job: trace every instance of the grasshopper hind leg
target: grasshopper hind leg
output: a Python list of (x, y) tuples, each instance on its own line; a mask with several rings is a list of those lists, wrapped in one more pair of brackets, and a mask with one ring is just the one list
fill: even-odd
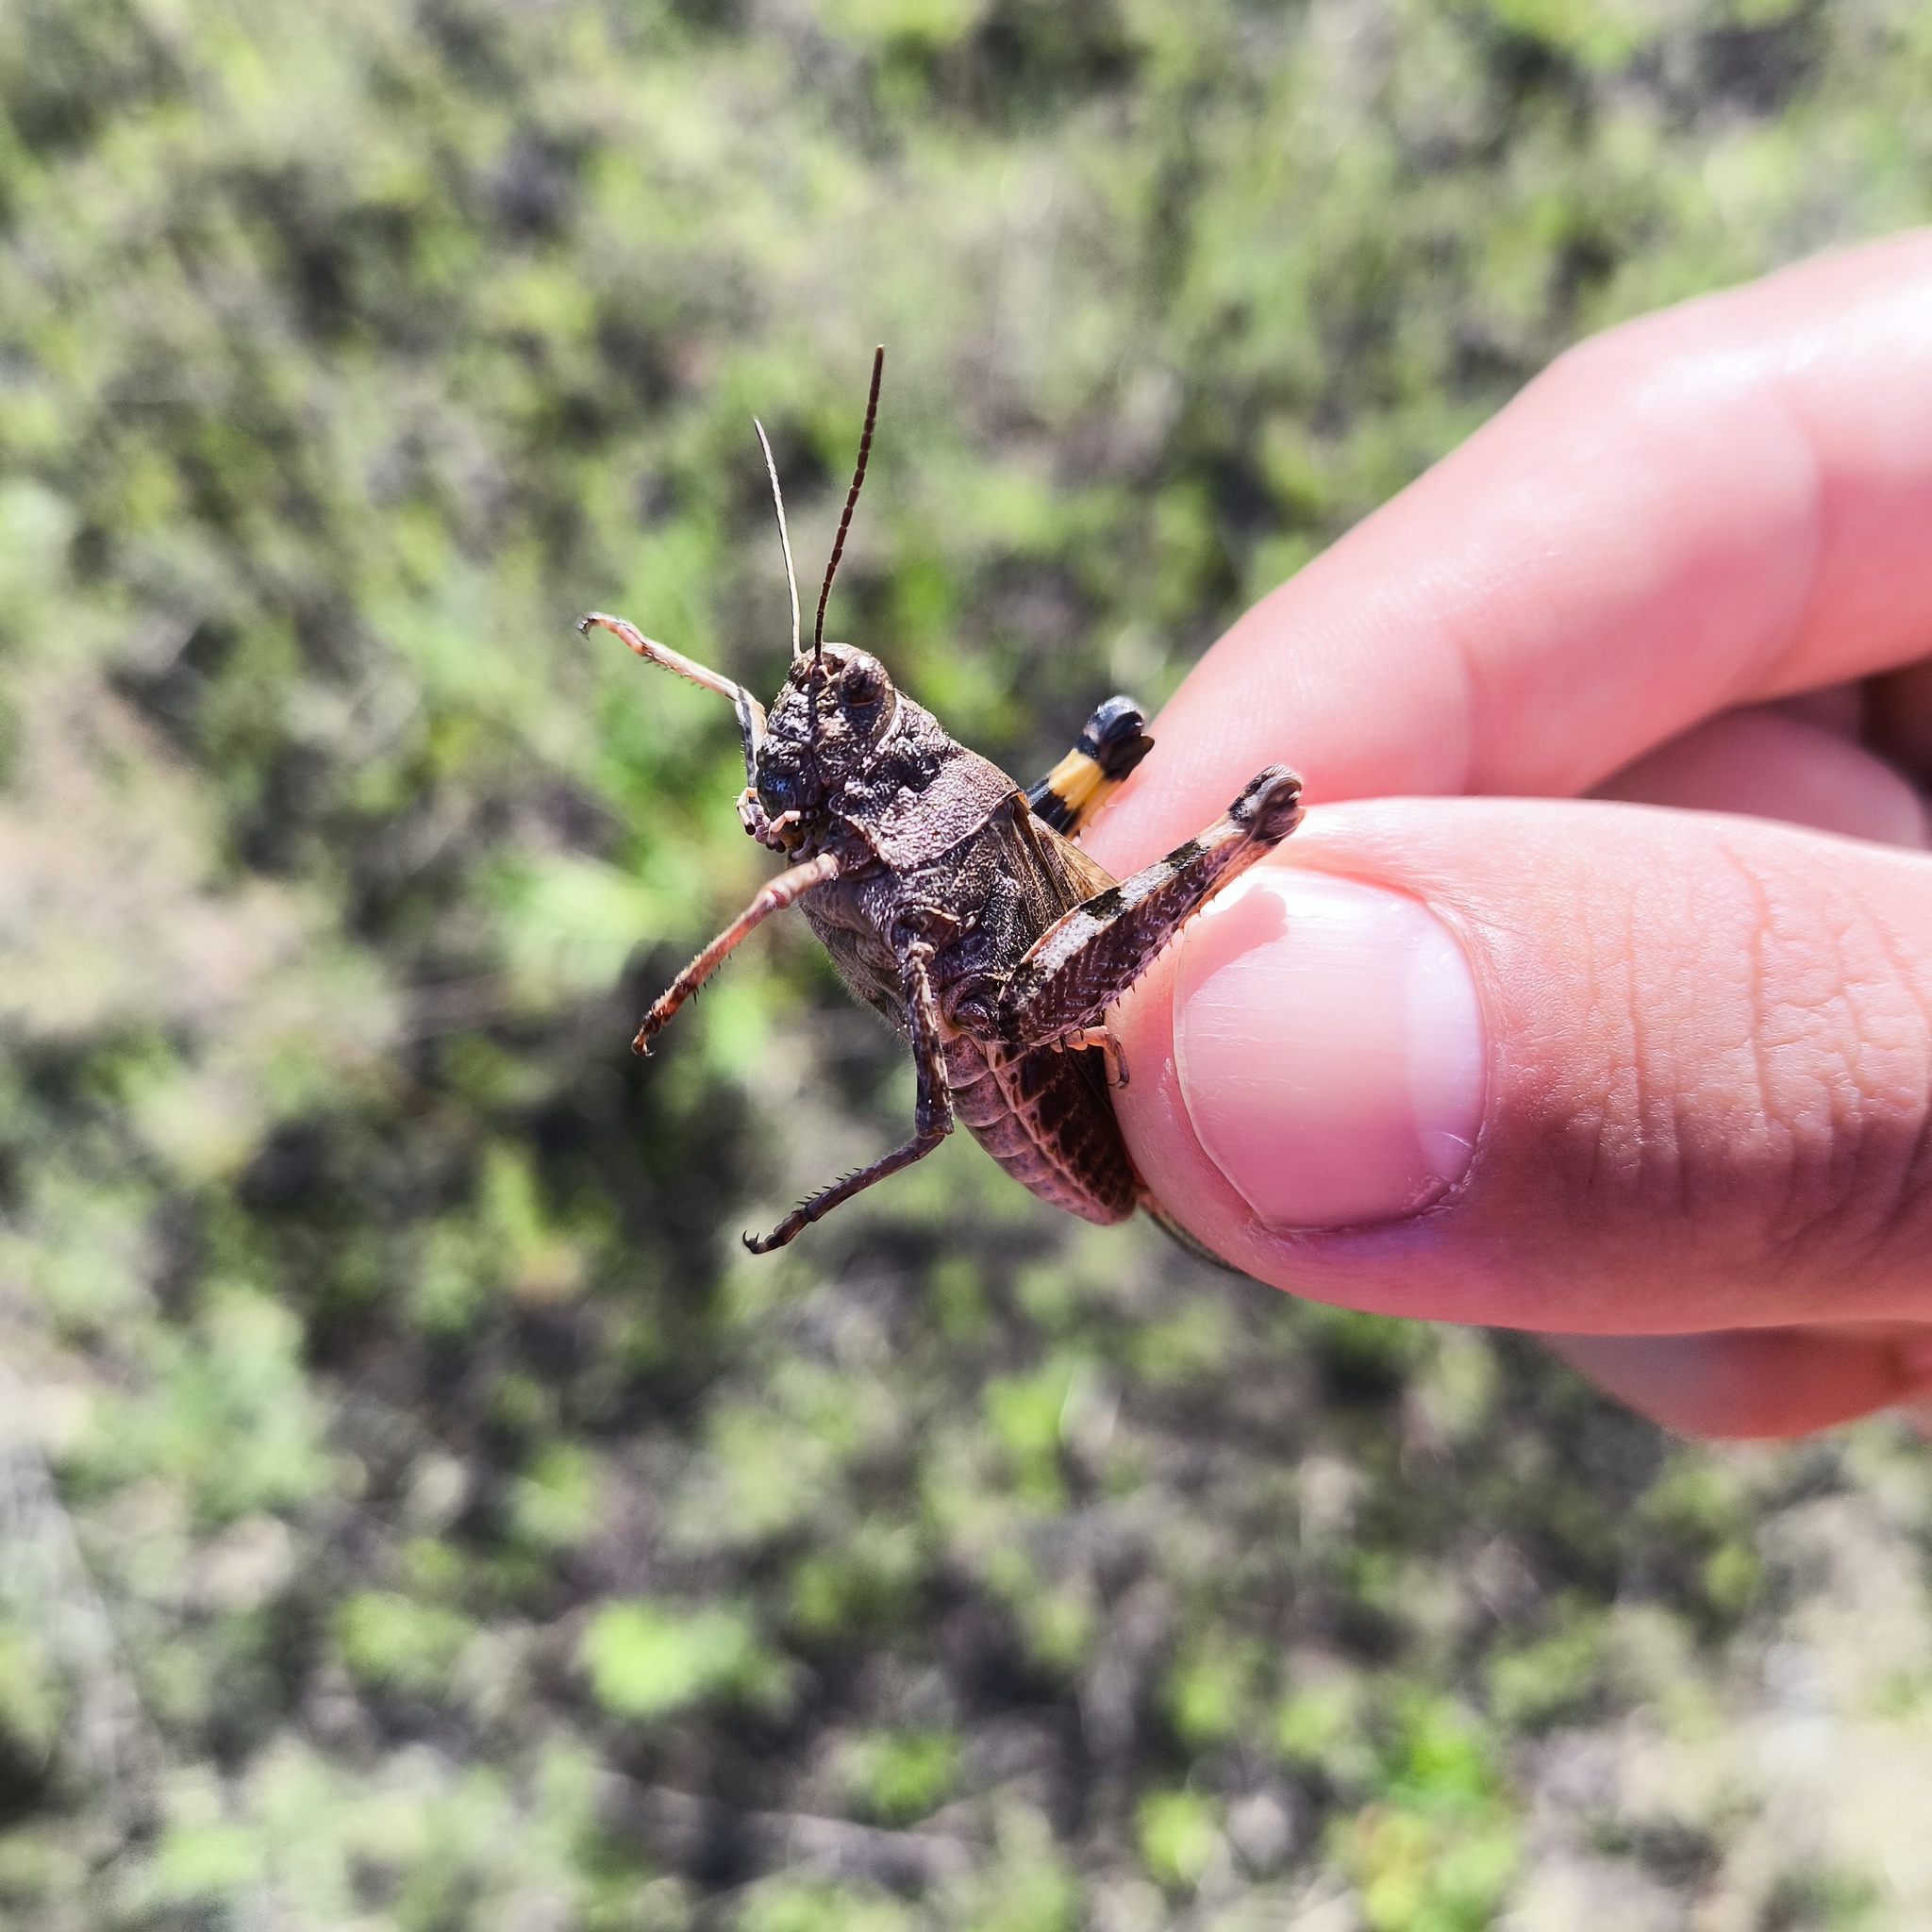
[(1300, 779), (1281, 766), (1269, 766), (1256, 776), (1215, 824), (1161, 859), (1084, 901), (1046, 929), (1009, 975), (995, 1011), (1002, 1038), (1017, 1047), (1047, 1044), (1099, 1025), (1107, 1009), (1134, 983), (1211, 893), (1255, 862), (1291, 833), (1302, 817)]

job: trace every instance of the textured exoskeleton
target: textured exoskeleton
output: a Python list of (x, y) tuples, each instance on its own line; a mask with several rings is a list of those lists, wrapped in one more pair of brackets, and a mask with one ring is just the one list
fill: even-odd
[[(613, 631), (640, 655), (729, 697), (737, 709), (748, 779), (739, 810), (748, 832), (792, 861), (651, 1006), (633, 1042), (640, 1052), (734, 946), (770, 913), (798, 904), (853, 991), (909, 1038), (919, 1076), (913, 1136), (900, 1148), (810, 1197), (764, 1238), (745, 1237), (754, 1253), (778, 1248), (844, 1200), (930, 1153), (958, 1119), (1008, 1172), (1043, 1198), (1096, 1223), (1119, 1222), (1142, 1206), (1187, 1241), (1135, 1174), (1108, 1091), (1128, 1076), (1104, 1016), (1209, 894), (1280, 841), (1301, 820), (1300, 780), (1279, 765), (1263, 769), (1203, 834), (1118, 883), (1070, 840), (1149, 747), (1141, 712), (1124, 697), (1101, 706), (1066, 760), (1026, 792), (992, 763), (952, 740), (934, 716), (896, 689), (876, 657), (823, 638), (824, 611), (869, 454), (883, 358), (876, 357), (858, 463), (822, 590), (812, 646), (802, 647), (794, 586), (791, 669), (769, 716), (742, 688), (599, 612), (580, 621)], [(774, 469), (772, 480), (790, 577), (791, 556)]]

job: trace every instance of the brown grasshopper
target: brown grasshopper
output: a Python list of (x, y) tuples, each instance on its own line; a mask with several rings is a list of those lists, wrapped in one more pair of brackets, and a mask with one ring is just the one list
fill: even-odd
[(1141, 1206), (1192, 1250), (1196, 1248), (1136, 1174), (1108, 1095), (1128, 1074), (1106, 1014), (1209, 895), (1289, 835), (1302, 818), (1299, 778), (1279, 764), (1260, 771), (1213, 825), (1155, 863), (1118, 883), (1072, 841), (1107, 796), (1151, 747), (1141, 710), (1122, 696), (1098, 708), (1069, 756), (1028, 791), (952, 738), (932, 715), (897, 690), (874, 656), (823, 638), (826, 605), (869, 459), (883, 369), (883, 349), (876, 351), (858, 461), (820, 592), (811, 647), (802, 648), (797, 588), (775, 464), (762, 425), (756, 425), (773, 490), (791, 600), (791, 669), (770, 714), (735, 682), (643, 636), (624, 619), (594, 612), (578, 623), (612, 631), (641, 657), (729, 698), (736, 711), (748, 779), (737, 808), (747, 833), (792, 861), (675, 979), (646, 1013), (632, 1045), (640, 1053), (728, 954), (766, 917), (797, 903), (853, 992), (910, 1040), (918, 1075), (913, 1138), (808, 1199), (764, 1238), (744, 1237), (753, 1253), (769, 1253), (858, 1192), (931, 1153), (959, 1119), (1003, 1168), (1042, 1198), (1099, 1224), (1122, 1221)]

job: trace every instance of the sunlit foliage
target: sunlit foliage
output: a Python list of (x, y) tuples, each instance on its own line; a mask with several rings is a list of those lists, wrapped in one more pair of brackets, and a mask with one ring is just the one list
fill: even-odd
[[(1222, 625), (1458, 440), (1583, 332), (1932, 208), (1932, 33), (1909, 0), (22, 0), (0, 10), (0, 1911), (8, 1927), (1070, 1932), (1217, 1924), (1398, 1931), (1627, 1923), (1724, 1890), (1724, 1924), (1853, 1925), (1885, 1902), (1832, 1807), (1924, 1808), (1932, 1636), (1912, 1553), (1932, 1529), (1922, 1457), (1882, 1427), (1778, 1457), (1676, 1448), (1591, 1397), (1522, 1343), (1323, 1312), (1193, 1267), (1151, 1234), (1060, 1222), (960, 1142), (767, 1262), (735, 1236), (897, 1133), (910, 1107), (904, 1058), (795, 932), (761, 936), (641, 1066), (626, 1051), (641, 1001), (763, 874), (732, 817), (736, 739), (722, 708), (570, 627), (600, 605), (766, 688), (785, 658), (784, 591), (750, 414), (770, 425), (808, 570), (830, 536), (873, 341), (891, 344), (882, 435), (834, 612), (962, 736), (1030, 775), (1108, 689), (1162, 698)], [(1791, 1832), (1759, 1783), (1776, 1714), (1838, 1724), (1834, 1783)]]

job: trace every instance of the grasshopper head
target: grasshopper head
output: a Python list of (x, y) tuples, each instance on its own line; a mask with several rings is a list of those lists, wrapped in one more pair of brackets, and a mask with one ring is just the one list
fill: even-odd
[(774, 824), (791, 812), (798, 839), (787, 838), (788, 847), (805, 840), (817, 846), (827, 810), (853, 780), (863, 778), (898, 716), (899, 693), (877, 658), (846, 643), (826, 643), (817, 652), (799, 656), (770, 712), (767, 736), (758, 759), (757, 789), (760, 804)]

